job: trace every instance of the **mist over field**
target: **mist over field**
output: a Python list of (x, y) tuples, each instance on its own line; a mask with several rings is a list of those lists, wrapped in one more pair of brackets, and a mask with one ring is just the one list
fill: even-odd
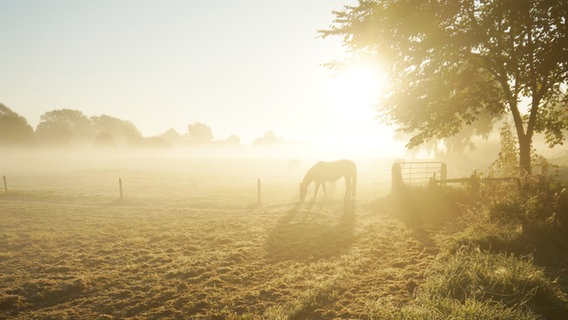
[[(440, 154), (436, 159), (431, 151), (410, 150), (405, 154), (395, 157), (391, 155), (383, 156), (380, 150), (370, 150), (365, 153), (351, 153), (347, 150), (303, 144), (281, 144), (257, 146), (245, 145), (228, 146), (192, 145), (188, 146), (131, 148), (123, 147), (113, 147), (105, 148), (89, 146), (76, 147), (12, 148), (2, 148), (0, 174), (7, 177), (9, 189), (23, 192), (47, 188), (52, 191), (75, 192), (81, 190), (85, 195), (94, 192), (106, 201), (117, 196), (117, 182), (119, 177), (123, 179), (126, 197), (137, 198), (167, 196), (173, 187), (183, 187), (190, 193), (208, 185), (230, 186), (248, 190), (252, 202), (256, 196), (256, 182), (259, 178), (266, 187), (280, 188), (280, 195), (273, 200), (293, 203), (297, 200), (298, 186), (307, 170), (317, 162), (347, 159), (354, 160), (358, 168), (358, 199), (367, 201), (388, 195), (391, 187), (391, 166), (396, 161), (443, 161), (447, 164), (448, 178), (468, 177), (475, 171), (483, 175), (496, 158), (500, 147), (497, 140), (478, 141), (474, 149), (448, 155)], [(341, 179), (336, 184), (342, 191), (345, 185)], [(185, 193), (181, 192), (171, 196), (182, 199)], [(548, 154), (554, 156), (557, 152), (549, 149)]]
[[(224, 187), (248, 190), (251, 202), (256, 200), (257, 179), (261, 179), (264, 189), (278, 188), (279, 192), (273, 200), (279, 202), (285, 201), (291, 204), (298, 199), (298, 186), (307, 170), (318, 161), (340, 159), (332, 157), (326, 158), (319, 151), (307, 146), (224, 147), (197, 147), (188, 148), (108, 149), (87, 148), (65, 149), (11, 150), (5, 152), (2, 161), (2, 174), (7, 177), (10, 189), (25, 192), (32, 190), (45, 189), (60, 192), (76, 192), (81, 191), (85, 194), (98, 193), (103, 202), (118, 196), (118, 177), (123, 178), (125, 197), (139, 199), (169, 197), (183, 199), (184, 191), (171, 192), (177, 188), (185, 189), (188, 195), (201, 189), (215, 185), (220, 189)], [(359, 186), (358, 199), (370, 199), (388, 194), (391, 179), (390, 166), (395, 159), (362, 157), (354, 159), (358, 166)], [(338, 189), (344, 190), (344, 184), (342, 180), (336, 183)], [(270, 197), (263, 200), (271, 203)], [(219, 198), (223, 198), (223, 193), (219, 192)]]

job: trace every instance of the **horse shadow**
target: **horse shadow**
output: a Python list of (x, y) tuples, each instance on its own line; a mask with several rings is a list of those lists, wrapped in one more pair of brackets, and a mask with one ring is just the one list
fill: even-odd
[(306, 261), (323, 259), (341, 255), (350, 249), (354, 241), (355, 214), (349, 213), (339, 214), (327, 211), (309, 212), (303, 213), (292, 208), (286, 215), (279, 219), (275, 226), (269, 233), (266, 244), (266, 251), (267, 259), (274, 262), (289, 260), (300, 261)]

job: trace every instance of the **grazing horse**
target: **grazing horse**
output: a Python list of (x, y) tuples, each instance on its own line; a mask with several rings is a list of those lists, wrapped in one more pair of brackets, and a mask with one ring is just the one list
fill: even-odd
[(306, 197), (308, 187), (313, 181), (315, 184), (315, 189), (314, 196), (310, 203), (312, 203), (316, 200), (317, 194), (320, 186), (322, 186), (325, 194), (327, 196), (325, 182), (333, 182), (343, 177), (345, 179), (346, 189), (344, 199), (345, 211), (350, 211), (351, 207), (351, 200), (355, 197), (357, 178), (357, 171), (355, 163), (350, 160), (337, 160), (339, 161), (327, 162), (319, 162), (309, 169), (304, 178), (300, 186), (300, 200), (298, 207), (303, 203)]

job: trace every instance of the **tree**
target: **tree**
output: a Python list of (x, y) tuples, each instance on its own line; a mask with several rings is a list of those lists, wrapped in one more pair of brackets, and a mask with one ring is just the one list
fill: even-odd
[(94, 143), (95, 146), (100, 147), (114, 147), (116, 146), (116, 142), (113, 135), (108, 132), (104, 131), (103, 132), (99, 132), (95, 138)]
[(32, 143), (34, 133), (32, 127), (30, 126), (25, 118), (19, 115), (4, 105), (0, 103), (0, 145), (12, 146), (19, 145), (28, 145)]
[(196, 122), (189, 125), (188, 128), (188, 135), (190, 142), (195, 143), (211, 143), (213, 139), (213, 134), (211, 128), (205, 124), (200, 122)]
[(183, 136), (176, 130), (173, 128), (169, 128), (169, 129), (160, 135), (158, 136), (168, 143), (172, 145), (177, 145), (181, 144), (183, 140)]
[(277, 136), (276, 133), (271, 130), (270, 130), (266, 132), (265, 131), (264, 135), (258, 138), (253, 141), (253, 145), (259, 146), (264, 145), (273, 145), (280, 144), (284, 143), (284, 139)]
[(517, 168), (518, 160), (518, 145), (513, 137), (513, 133), (508, 123), (505, 123), (500, 129), (500, 134), (501, 148), (497, 158), (490, 168), (492, 173), (502, 176), (509, 176), (513, 175)]
[(568, 28), (567, 19), (568, 7), (563, 1), (551, 0), (442, 0), (438, 1), (406, 0), (360, 0), (356, 6), (345, 6), (341, 11), (334, 11), (335, 20), (329, 29), (320, 31), (323, 37), (343, 36), (343, 44), (352, 51), (353, 56), (367, 55), (385, 61), (393, 91), (381, 102), (380, 110), (387, 122), (398, 124), (401, 132), (412, 135), (407, 146), (417, 146), (428, 140), (449, 137), (457, 133), (463, 126), (471, 124), (483, 114), (499, 116), (509, 111), (513, 119), (519, 147), (519, 166), (522, 173), (530, 174), (532, 139), (535, 133), (544, 133), (550, 146), (562, 144), (568, 124), (565, 117), (559, 117), (559, 105), (566, 104), (565, 94), (568, 81)]
[(221, 142), (226, 145), (236, 146), (241, 144), (241, 141), (239, 136), (235, 134), (231, 134), (231, 135), (226, 138), (226, 139)]
[(93, 142), (95, 135), (92, 121), (80, 111), (69, 109), (59, 109), (47, 112), (40, 116), (40, 122), (36, 129), (36, 134), (38, 139), (41, 143), (55, 145), (69, 145), (75, 143)]
[(123, 144), (128, 144), (133, 145), (141, 143), (142, 139), (142, 134), (140, 131), (132, 122), (123, 120), (106, 115), (99, 116), (95, 116), (90, 118), (93, 124), (94, 131), (97, 133), (97, 143), (102, 142), (103, 146), (108, 141), (111, 145), (116, 143)]

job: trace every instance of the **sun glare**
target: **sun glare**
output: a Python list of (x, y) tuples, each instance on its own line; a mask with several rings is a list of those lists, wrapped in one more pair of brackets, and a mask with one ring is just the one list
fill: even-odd
[(330, 104), (333, 111), (333, 118), (335, 122), (335, 129), (326, 142), (331, 146), (339, 146), (344, 149), (368, 156), (390, 156), (403, 153), (402, 143), (393, 140), (394, 129), (382, 124), (376, 119), (377, 113), (376, 108), (378, 103), (386, 91), (387, 82), (385, 74), (378, 65), (369, 63), (358, 63), (347, 67), (330, 79), (329, 90)]

